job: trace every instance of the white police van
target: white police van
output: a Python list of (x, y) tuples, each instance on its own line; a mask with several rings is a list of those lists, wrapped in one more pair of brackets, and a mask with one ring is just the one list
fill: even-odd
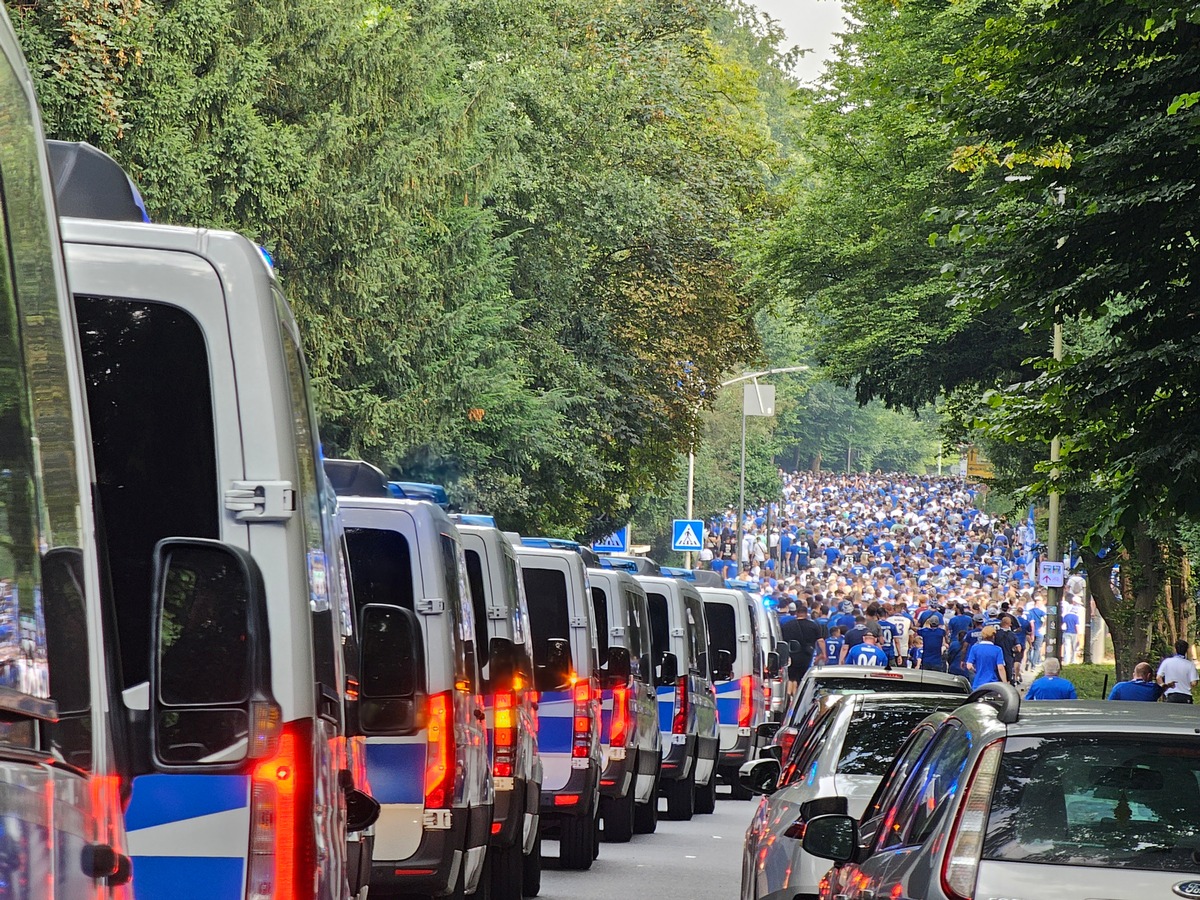
[(542, 833), (559, 836), (561, 866), (566, 869), (588, 870), (597, 853), (597, 822), (601, 760), (599, 739), (600, 711), (599, 665), (596, 626), (582, 555), (573, 551), (523, 546), (516, 547), (529, 610), (534, 658), (534, 687), (538, 695), (538, 742), (544, 770), (540, 804)]
[(66, 287), (46, 151), (32, 85), (7, 16), (0, 9), (0, 109), (0, 266), (0, 510), (0, 741), (0, 819), (3, 823), (4, 894), (35, 897), (127, 897), (131, 869), (123, 833), (118, 762), (110, 712), (118, 702), (111, 689), (93, 522), (90, 458), (81, 372), (72, 332), (73, 312)]
[(493, 820), (493, 784), (488, 763), (488, 745), (477, 657), (476, 632), (459, 532), (443, 510), (430, 502), (341, 495), (339, 501), (349, 555), (350, 580), (362, 644), (363, 662), (359, 699), (360, 725), (366, 737), (367, 775), (373, 796), (383, 807), (375, 827), (371, 887), (383, 893), (428, 896), (472, 894), (484, 883), (486, 854)]
[(755, 758), (757, 750), (757, 728), (767, 720), (764, 690), (765, 657), (760, 639), (755, 611), (756, 601), (745, 591), (725, 588), (699, 587), (699, 592), (704, 601), (707, 624), (709, 653), (715, 682), (720, 738), (718, 774), (724, 782), (730, 785), (735, 799), (748, 799), (753, 795), (738, 782), (738, 772), (742, 764)]
[(536, 896), (541, 887), (541, 844), (539, 832), (539, 808), (543, 770), (538, 746), (532, 643), (529, 612), (515, 550), (511, 542), (496, 527), (461, 524), (466, 516), (453, 516), (461, 536), (474, 615), (475, 645), (481, 667), (483, 695), (488, 721), (495, 800), (490, 847), (492, 900), (518, 900), (523, 896)]
[(617, 567), (588, 570), (598, 636), (603, 705), (600, 741), (603, 763), (600, 781), (602, 836), (605, 841), (628, 841), (634, 833), (652, 833), (657, 826), (658, 776), (661, 763), (661, 736), (658, 724), (658, 705), (651, 650), (652, 644), (646, 593), (631, 574)]
[(61, 226), (86, 378), (105, 582), (115, 618), (110, 641), (128, 718), (122, 741), (133, 788), (125, 815), (137, 897), (146, 898), (340, 898), (348, 896), (347, 833), (368, 826), (370, 818), (347, 822), (347, 807), (359, 808), (346, 742), (345, 638), (353, 632), (343, 594), (330, 588), (330, 560), (335, 548), (299, 332), (270, 266), (256, 245), (234, 233), (148, 224), (64, 218)]
[(689, 820), (694, 812), (711, 813), (715, 808), (716, 765), (719, 747), (719, 738), (715, 695), (711, 678), (704, 604), (700, 595), (690, 583), (670, 576), (636, 576), (647, 595), (651, 627), (652, 655), (657, 667), (657, 690), (662, 749), (660, 791), (666, 797), (668, 819)]

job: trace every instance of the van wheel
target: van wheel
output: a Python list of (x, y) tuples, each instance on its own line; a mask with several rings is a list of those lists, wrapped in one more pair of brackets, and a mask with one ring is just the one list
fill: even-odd
[(738, 775), (738, 771), (736, 769), (729, 772), (728, 780), (731, 787), (731, 798), (735, 800), (751, 800), (755, 795), (748, 789), (741, 785)]
[(542, 839), (540, 833), (535, 840), (531, 852), (523, 857), (523, 865), (522, 896), (529, 898), (537, 897), (540, 892), (541, 883), (542, 863), (541, 849)]
[(591, 813), (578, 816), (563, 817), (560, 826), (560, 867), (564, 869), (582, 871), (590, 868), (595, 858), (596, 848), (596, 829), (595, 816)]
[(653, 834), (657, 830), (658, 816), (658, 791), (657, 784), (648, 802), (644, 804), (636, 804), (634, 810), (634, 834)]
[(695, 794), (694, 811), (698, 814), (711, 814), (715, 811), (716, 801), (716, 784), (717, 778), (715, 770), (711, 774), (707, 785), (696, 785)]
[(675, 821), (688, 821), (692, 818), (695, 811), (695, 767), (694, 762), (687, 778), (665, 782), (664, 791), (667, 803), (667, 819)]
[(604, 797), (601, 802), (601, 814), (603, 821), (603, 840), (607, 842), (628, 842), (634, 833), (635, 799), (633, 785), (623, 797)]
[(495, 847), (489, 849), (489, 856), (494, 857), (490, 862), (491, 900), (520, 900), (524, 894), (524, 879), (525, 859), (520, 843), (514, 842), (512, 846), (505, 848)]

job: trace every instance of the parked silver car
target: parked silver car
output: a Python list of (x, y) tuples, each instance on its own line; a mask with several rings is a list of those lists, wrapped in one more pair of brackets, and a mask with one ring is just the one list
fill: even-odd
[(1052, 897), (1067, 900), (1200, 896), (1200, 756), (1195, 713), (1168, 705), (1091, 702), (1021, 704), (1019, 694), (1008, 685), (994, 684), (975, 692), (968, 703), (943, 720), (879, 815), (879, 822), (867, 841), (856, 819), (839, 813), (808, 820), (803, 843), (805, 851), (832, 860), (840, 866), (828, 893), (854, 900), (883, 897), (918, 897), (933, 900)]
[(897, 751), (913, 729), (927, 716), (959, 707), (963, 698), (954, 694), (915, 693), (911, 694), (869, 694), (832, 696), (819, 701), (819, 719), (782, 765), (774, 759), (761, 759), (745, 765), (740, 773), (745, 787), (764, 796), (749, 827), (744, 844), (741, 897), (745, 900), (789, 900), (816, 897), (820, 880), (830, 867), (827, 861), (803, 852), (801, 841), (807, 821), (823, 813), (839, 812), (862, 816)]

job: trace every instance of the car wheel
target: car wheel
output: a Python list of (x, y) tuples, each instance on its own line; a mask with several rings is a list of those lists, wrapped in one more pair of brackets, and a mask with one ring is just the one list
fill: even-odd
[(540, 833), (535, 840), (531, 852), (523, 857), (523, 865), (522, 896), (529, 898), (537, 897), (540, 892), (542, 867), (541, 845), (542, 841)]
[(590, 868), (595, 858), (596, 829), (595, 816), (589, 813), (584, 815), (565, 817), (560, 822), (560, 867), (564, 869), (584, 871)]
[(490, 861), (491, 893), (492, 900), (520, 900), (524, 895), (524, 879), (525, 859), (520, 842), (514, 841), (513, 845), (505, 848), (497, 847), (489, 848), (489, 856), (494, 858)]
[(667, 819), (675, 821), (687, 821), (692, 818), (695, 810), (695, 767), (693, 763), (688, 776), (684, 778), (666, 782), (664, 786), (664, 792), (667, 802)]
[(716, 775), (715, 770), (710, 777), (707, 785), (695, 785), (695, 791), (694, 812), (698, 814), (711, 814), (715, 811), (716, 801)]
[(601, 814), (603, 821), (602, 839), (607, 842), (628, 842), (634, 833), (635, 801), (633, 785), (623, 797), (604, 797), (601, 804)]

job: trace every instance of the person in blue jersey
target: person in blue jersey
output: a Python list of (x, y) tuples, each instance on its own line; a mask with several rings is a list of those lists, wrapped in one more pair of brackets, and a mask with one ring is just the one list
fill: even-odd
[(845, 663), (849, 665), (866, 666), (878, 666), (885, 667), (889, 664), (887, 654), (876, 644), (876, 635), (871, 632), (865, 632), (861, 643), (850, 649), (846, 654)]
[(1034, 680), (1028, 689), (1025, 699), (1030, 700), (1074, 700), (1078, 699), (1075, 687), (1069, 680), (1060, 676), (1061, 667), (1058, 659), (1050, 658), (1045, 661), (1044, 670), (1044, 675)]
[(878, 635), (879, 645), (886, 655), (889, 666), (895, 663), (897, 654), (897, 645), (898, 630), (894, 624), (881, 616), (877, 620), (879, 631)]
[(829, 634), (824, 640), (826, 652), (826, 658), (829, 662), (834, 663), (838, 662), (841, 657), (841, 651), (845, 641), (841, 634), (841, 629), (835, 626), (829, 628)]
[(918, 631), (921, 641), (920, 668), (942, 672), (946, 671), (946, 663), (944, 653), (946, 648), (947, 632), (942, 626), (940, 616), (935, 614), (926, 620), (926, 625)]
[(1042, 647), (1044, 640), (1044, 635), (1046, 612), (1044, 606), (1044, 598), (1038, 598), (1036, 602), (1027, 609), (1027, 615), (1030, 621), (1031, 633), (1030, 650), (1027, 661), (1027, 667), (1032, 668), (1040, 664)]
[(1174, 682), (1166, 686), (1158, 684), (1155, 680), (1155, 672), (1152, 666), (1146, 662), (1140, 662), (1134, 667), (1132, 680), (1120, 682), (1114, 686), (1107, 699), (1115, 701), (1127, 701), (1156, 702), (1163, 696), (1168, 686), (1173, 686)]
[(947, 623), (948, 630), (951, 635), (956, 635), (960, 631), (970, 631), (973, 626), (973, 618), (964, 605), (959, 604), (956, 606), (957, 612)]
[(966, 661), (966, 668), (972, 677), (972, 688), (977, 689), (982, 686), (994, 682), (1007, 682), (1003, 650), (994, 643), (996, 628), (990, 625), (983, 628), (979, 639), (969, 650)]

